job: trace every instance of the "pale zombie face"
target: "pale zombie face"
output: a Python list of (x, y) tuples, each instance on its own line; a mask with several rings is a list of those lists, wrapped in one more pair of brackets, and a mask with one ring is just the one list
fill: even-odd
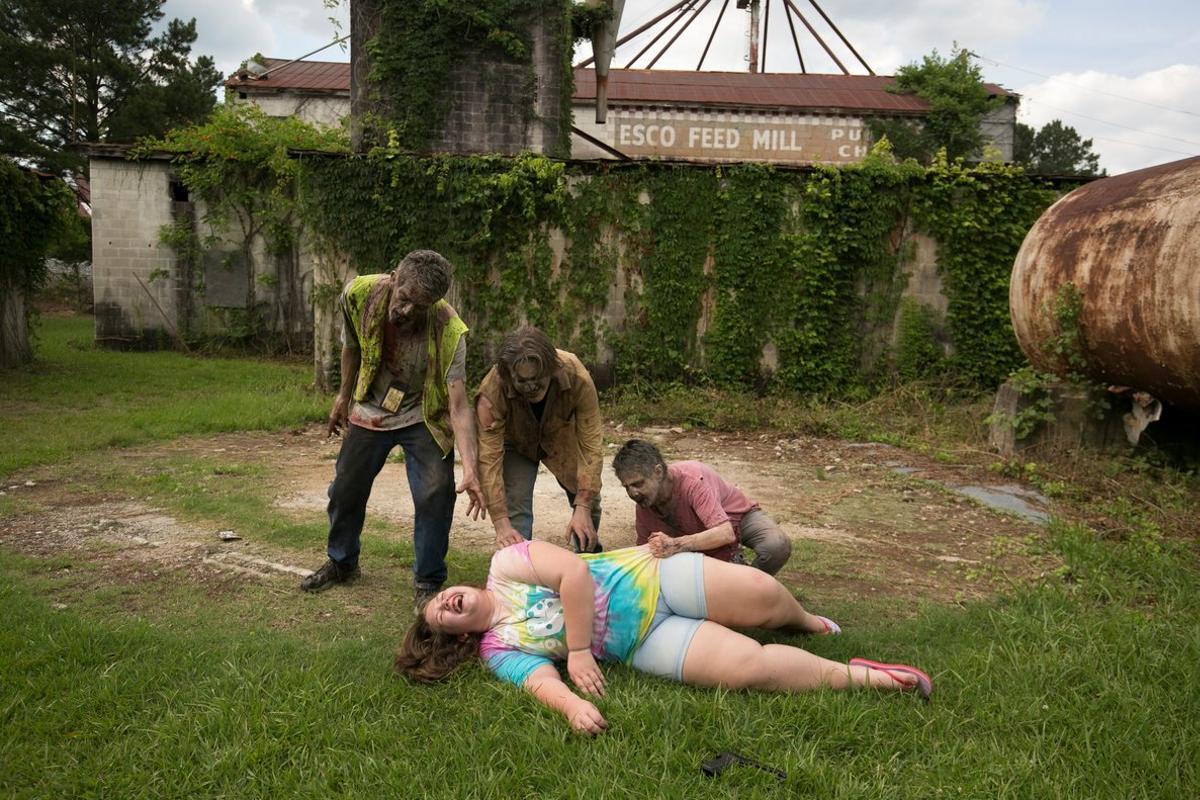
[(389, 322), (403, 332), (412, 332), (419, 329), (423, 323), (428, 310), (433, 303), (420, 289), (417, 282), (410, 272), (398, 271), (392, 274), (392, 290), (388, 308)]
[(630, 498), (640, 506), (648, 508), (664, 504), (669, 498), (669, 487), (667, 483), (665, 473), (661, 465), (655, 465), (649, 474), (645, 474), (638, 470), (632, 470), (625, 474), (619, 474), (618, 478)]
[(476, 587), (464, 586), (455, 586), (444, 589), (434, 596), (425, 606), (424, 613), (427, 622), (434, 631), (451, 634), (456, 634), (486, 631), (490, 624), (491, 607), (485, 591)]
[(541, 375), (542, 371), (538, 362), (530, 359), (526, 359), (517, 363), (513, 371), (513, 379), (514, 387), (518, 393), (531, 403), (541, 402), (547, 394), (551, 378), (550, 375)]

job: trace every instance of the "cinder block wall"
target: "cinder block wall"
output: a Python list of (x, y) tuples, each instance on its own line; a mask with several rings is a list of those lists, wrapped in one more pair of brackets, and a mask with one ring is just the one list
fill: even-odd
[(560, 97), (563, 86), (563, 41), (558, 34), (564, 21), (550, 16), (538, 16), (528, 21), (528, 29), (532, 38), (532, 65), (498, 62), (484, 53), (472, 53), (456, 65), (446, 82), (446, 92), (451, 101), (441, 133), (429, 144), (432, 151), (460, 153), (497, 153), (508, 155), (529, 152), (566, 157), (568, 153), (558, 152), (560, 127), (570, 128), (571, 119), (562, 120)]
[(122, 159), (92, 158), (90, 174), (92, 198), (93, 272), (96, 342), (117, 347), (152, 347), (161, 345), (169, 336), (171, 327), (178, 325), (173, 251), (158, 241), (160, 229), (172, 223), (169, 164), (164, 161), (127, 161)]
[[(564, 118), (561, 101), (564, 85), (568, 19), (566, 14), (533, 14), (516, 24), (531, 36), (530, 63), (515, 63), (494, 53), (495, 47), (471, 50), (455, 64), (441, 86), (449, 105), (442, 128), (428, 143), (429, 151), (465, 154), (492, 153), (511, 155), (525, 152), (568, 157), (570, 118)], [(370, 43), (378, 31), (381, 19), (380, 0), (355, 0), (351, 5), (351, 141), (356, 151), (364, 147), (362, 122), (368, 115), (389, 116), (388, 101), (382, 100), (372, 81)], [(396, 87), (397, 102), (403, 102), (403, 87)]]
[(308, 123), (339, 127), (350, 114), (350, 100), (348, 94), (315, 95), (292, 92), (265, 93), (261, 92), (246, 92), (244, 99), (240, 98), (234, 101), (240, 103), (253, 103), (269, 116), (278, 117), (295, 116)]

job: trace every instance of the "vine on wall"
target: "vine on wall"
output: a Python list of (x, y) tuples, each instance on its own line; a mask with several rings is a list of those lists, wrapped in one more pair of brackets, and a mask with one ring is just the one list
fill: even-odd
[(1053, 192), (1042, 182), (1026, 176), (1020, 167), (990, 162), (965, 167), (961, 162), (948, 163), (943, 152), (936, 157), (917, 196), (916, 212), (920, 221), (939, 243), (938, 262), (949, 301), (948, 324), (955, 351), (951, 358), (951, 370), (975, 385), (993, 386), (1025, 362), (1012, 329), (1008, 301), (1011, 268), (1023, 238), (1037, 218), (1053, 200)]
[[(299, 164), (287, 154), (290, 149), (346, 150), (346, 134), (338, 129), (311, 125), (295, 117), (271, 117), (252, 104), (228, 104), (217, 109), (205, 123), (170, 131), (164, 138), (143, 140), (133, 152), (133, 157), (156, 151), (170, 152), (180, 180), (203, 205), (202, 221), (209, 232), (202, 236), (190, 218), (160, 230), (160, 240), (176, 252), (178, 264), (198, 264), (203, 252), (213, 250), (238, 253), (249, 275), (245, 309), (224, 309), (225, 327), (244, 342), (282, 331), (289, 349), (303, 348), (303, 343), (290, 341), (303, 327), (307, 315), (300, 294), (298, 239), (295, 190)], [(197, 268), (191, 290), (204, 291)], [(266, 305), (260, 297), (260, 287), (275, 301)], [(268, 261), (259, 258), (260, 246)]]
[[(482, 53), (503, 62), (531, 65), (532, 47), (529, 32), (529, 20), (547, 19), (563, 39), (561, 110), (569, 121), (573, 81), (570, 59), (573, 32), (570, 0), (474, 0), (470, 2), (447, 2), (443, 0), (380, 0), (378, 31), (367, 45), (373, 64), (371, 78), (374, 89), (382, 95), (383, 117), (378, 127), (390, 131), (391, 146), (424, 153), (443, 123), (452, 98), (445, 85), (455, 66), (469, 56)], [(521, 88), (503, 87), (532, 111), (535, 84), (531, 66), (529, 80)], [(558, 151), (562, 156), (569, 154), (569, 123), (565, 123)], [(584, 27), (592, 23), (581, 18)]]
[(628, 260), (630, 272), (638, 279), (637, 292), (625, 292), (626, 318), (623, 332), (614, 343), (617, 376), (623, 380), (680, 380), (698, 366), (696, 355), (696, 325), (701, 313), (701, 299), (709, 283), (705, 265), (709, 250), (718, 184), (713, 171), (674, 167), (664, 167), (637, 173), (638, 205), (635, 230), (631, 231), (632, 258)]
[[(1008, 319), (1007, 275), (1024, 233), (1052, 198), (1049, 190), (1009, 166), (936, 163), (930, 168), (894, 163), (883, 147), (860, 165), (800, 172), (755, 165), (689, 167), (648, 163), (607, 167), (569, 166), (535, 156), (413, 159), (396, 146), (359, 158), (307, 160), (302, 172), (305, 218), (332, 247), (347, 253), (360, 273), (386, 270), (412, 248), (440, 249), (455, 265), (463, 313), (479, 341), (490, 344), (522, 318), (545, 328), (558, 345), (595, 359), (605, 345), (613, 349), (618, 378), (624, 381), (701, 380), (763, 388), (767, 375), (761, 360), (765, 344), (774, 343), (778, 363), (770, 383), (777, 388), (821, 393), (865, 391), (898, 364), (913, 373), (926, 373), (942, 343), (932, 341), (937, 324), (924, 312), (905, 323), (897, 356), (880, 353), (876, 343), (889, 339), (905, 281), (906, 238), (914, 228), (934, 235), (939, 245), (939, 266), (949, 299), (948, 325), (954, 351), (941, 373), (969, 385), (994, 386), (1021, 358)], [(628, 278), (621, 329), (610, 332), (602, 320), (619, 273)], [(551, 247), (554, 230), (566, 238), (561, 247)]]
[(727, 170), (718, 193), (714, 255), (714, 294), (715, 306), (712, 325), (705, 337), (706, 356), (713, 379), (722, 384), (758, 384), (762, 382), (760, 363), (763, 347), (776, 331), (788, 305), (784, 279), (792, 270), (793, 254), (787, 238), (780, 235), (785, 229), (791, 209), (798, 196), (797, 185), (764, 165), (748, 165)]

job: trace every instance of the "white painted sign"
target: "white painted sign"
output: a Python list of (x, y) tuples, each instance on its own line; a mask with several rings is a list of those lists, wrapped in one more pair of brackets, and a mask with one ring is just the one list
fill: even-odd
[(858, 119), (819, 117), (802, 117), (792, 121), (764, 123), (735, 120), (726, 122), (690, 121), (660, 115), (656, 118), (640, 118), (610, 113), (609, 122), (612, 146), (630, 156), (796, 163), (852, 163), (862, 160), (869, 151), (868, 133)]

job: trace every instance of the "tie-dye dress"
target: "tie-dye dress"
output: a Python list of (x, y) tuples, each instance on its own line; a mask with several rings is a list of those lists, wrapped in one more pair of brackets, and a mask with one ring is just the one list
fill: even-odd
[[(486, 588), (493, 592), (502, 614), (500, 621), (483, 636), (480, 646), (483, 662), (501, 678), (521, 686), (532, 672), (542, 665), (565, 659), (568, 653), (562, 604), (558, 592), (540, 584), (529, 553), (530, 542), (526, 541), (502, 549), (493, 556)], [(582, 554), (595, 584), (592, 653), (598, 660), (627, 661), (642, 641), (653, 619), (659, 595), (659, 560), (651, 555), (646, 545), (593, 554)]]

